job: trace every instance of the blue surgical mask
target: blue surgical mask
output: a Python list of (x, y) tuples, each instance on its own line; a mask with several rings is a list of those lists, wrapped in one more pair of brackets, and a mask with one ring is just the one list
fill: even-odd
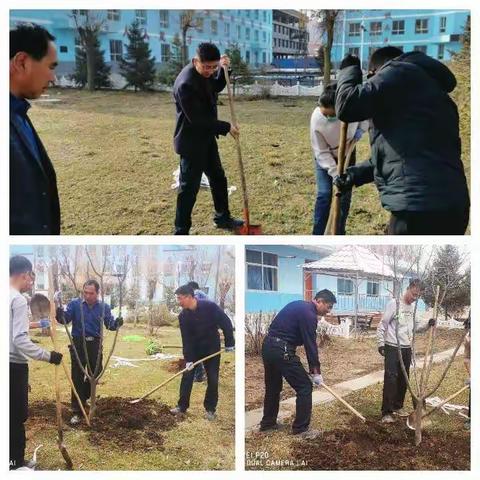
[(333, 122), (337, 121), (337, 117), (335, 116), (327, 116), (325, 117), (328, 122)]

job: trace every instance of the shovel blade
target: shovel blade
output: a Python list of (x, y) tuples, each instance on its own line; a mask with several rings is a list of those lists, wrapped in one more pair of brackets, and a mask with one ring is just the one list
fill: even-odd
[(260, 225), (245, 224), (240, 227), (235, 228), (235, 233), (238, 235), (262, 235), (263, 233)]

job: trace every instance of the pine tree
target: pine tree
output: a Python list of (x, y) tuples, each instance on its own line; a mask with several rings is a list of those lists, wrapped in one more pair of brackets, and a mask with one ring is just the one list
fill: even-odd
[(235, 94), (235, 88), (236, 84), (249, 84), (253, 83), (253, 78), (249, 67), (246, 62), (242, 59), (240, 49), (237, 44), (231, 44), (228, 49), (225, 50), (225, 54), (229, 56), (230, 60), (230, 67), (232, 71), (231, 75), (230, 75), (233, 86), (233, 94)]
[(140, 28), (138, 21), (134, 21), (130, 26), (127, 33), (129, 44), (126, 45), (127, 51), (125, 58), (121, 58), (120, 69), (120, 73), (125, 79), (127, 83), (126, 87), (130, 86), (134, 88), (135, 92), (138, 90), (148, 90), (154, 82), (155, 78), (155, 57), (151, 57), (151, 51), (147, 42)]
[[(95, 48), (95, 62), (94, 85), (95, 89), (106, 88), (111, 88), (110, 73), (110, 66), (105, 63), (104, 58), (104, 50), (100, 50), (100, 44), (98, 36), (95, 41), (94, 50)], [(78, 52), (76, 59), (75, 72), (71, 75), (71, 79), (79, 86), (83, 89), (87, 84), (87, 58), (85, 49), (81, 48)]]

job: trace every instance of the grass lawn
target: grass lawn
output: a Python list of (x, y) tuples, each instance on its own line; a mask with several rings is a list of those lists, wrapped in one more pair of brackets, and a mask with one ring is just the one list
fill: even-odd
[[(322, 405), (314, 406), (311, 424), (313, 428), (322, 430), (322, 437), (314, 440), (301, 440), (289, 434), (288, 430), (269, 434), (254, 432), (246, 436), (246, 470), (298, 470), (468, 470), (470, 466), (470, 433), (464, 426), (465, 419), (457, 414), (434, 413), (431, 417), (432, 424), (424, 429), (423, 440), (419, 447), (415, 447), (413, 442), (414, 432), (407, 428), (404, 419), (390, 425), (379, 424), (382, 392), (383, 384), (377, 384), (346, 396), (347, 400), (368, 419), (365, 424), (352, 415), (337, 401)], [(461, 388), (467, 375), (461, 357), (456, 359), (440, 388), (435, 395), (444, 398)], [(468, 406), (468, 392), (463, 392), (453, 403)], [(444, 363), (433, 367), (432, 382), (443, 371)], [(407, 392), (406, 408), (411, 409), (411, 401)]]
[[(234, 356), (226, 353), (222, 358), (220, 375), (219, 401), (216, 421), (210, 422), (203, 418), (204, 413), (203, 400), (206, 384), (194, 384), (191, 400), (191, 406), (185, 419), (174, 424), (172, 429), (153, 433), (161, 435), (158, 444), (144, 448), (144, 439), (141, 431), (136, 433), (141, 446), (137, 448), (133, 445), (123, 446), (112, 437), (108, 444), (101, 445), (94, 441), (87, 429), (73, 428), (66, 424), (64, 430), (65, 443), (77, 470), (234, 470), (234, 437), (235, 425), (234, 398)], [(138, 368), (126, 367), (108, 368), (100, 383), (98, 394), (105, 402), (110, 397), (137, 398), (171, 376), (172, 372), (168, 370), (170, 361), (137, 362)], [(27, 435), (27, 458), (31, 458), (34, 448), (40, 444), (45, 445), (38, 452), (39, 469), (46, 470), (65, 469), (65, 464), (56, 445), (56, 425), (53, 417), (48, 421), (33, 414), (26, 423)], [(38, 406), (55, 402), (54, 378), (53, 367), (43, 362), (32, 362), (30, 364), (30, 379), (31, 391), (29, 401), (33, 413), (40, 411)], [(147, 340), (144, 330), (123, 326), (119, 335), (115, 355), (128, 358), (146, 358), (145, 347)], [(163, 408), (175, 406), (178, 399), (180, 376), (148, 398), (158, 401), (158, 406)], [(162, 327), (157, 338), (161, 344), (181, 344), (179, 329)], [(62, 402), (65, 406), (64, 413), (68, 420), (70, 411), (70, 390), (62, 370), (61, 377)], [(68, 340), (64, 330), (58, 328), (58, 338), (62, 345), (62, 352), (66, 354), (68, 367), (70, 363), (67, 346)], [(145, 336), (145, 340), (140, 342), (126, 342), (121, 337), (133, 334)], [(33, 335), (46, 349), (51, 349), (50, 338)], [(104, 353), (106, 354), (113, 338), (112, 332), (108, 332)], [(123, 416), (128, 417), (128, 405)]]

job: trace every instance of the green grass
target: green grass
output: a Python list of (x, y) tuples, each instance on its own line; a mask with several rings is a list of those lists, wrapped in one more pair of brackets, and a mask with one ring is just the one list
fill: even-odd
[[(222, 355), (219, 392), (218, 419), (214, 422), (209, 422), (203, 418), (203, 400), (206, 384), (194, 384), (191, 400), (191, 407), (185, 420), (180, 422), (172, 429), (163, 433), (165, 440), (162, 449), (123, 451), (114, 447), (106, 448), (90, 443), (87, 432), (73, 429), (65, 425), (65, 443), (77, 470), (230, 470), (234, 468), (234, 398), (234, 358), (232, 354)], [(107, 369), (98, 389), (98, 393), (103, 399), (111, 396), (138, 397), (173, 375), (166, 369), (167, 361), (138, 362), (139, 368), (120, 367)], [(44, 444), (37, 455), (41, 470), (65, 469), (65, 465), (56, 445), (56, 426), (53, 421), (51, 425), (37, 424), (33, 418), (27, 422), (27, 459), (31, 456), (36, 445)], [(29, 402), (42, 401), (54, 402), (55, 398), (53, 367), (43, 362), (32, 362), (30, 364), (30, 380), (31, 390)], [(145, 330), (122, 327), (114, 355), (130, 358), (145, 358), (145, 342), (122, 342), (122, 336), (133, 334), (145, 335)], [(149, 397), (174, 407), (178, 398), (180, 377)], [(161, 328), (159, 337), (162, 344), (181, 344), (179, 330), (172, 328)], [(69, 405), (70, 391), (66, 379), (62, 371), (61, 376), (62, 402)], [(69, 366), (66, 334), (59, 328), (58, 335)], [(34, 336), (46, 348), (51, 350), (51, 342), (49, 338)], [(114, 335), (109, 331), (104, 350), (105, 355)]]

